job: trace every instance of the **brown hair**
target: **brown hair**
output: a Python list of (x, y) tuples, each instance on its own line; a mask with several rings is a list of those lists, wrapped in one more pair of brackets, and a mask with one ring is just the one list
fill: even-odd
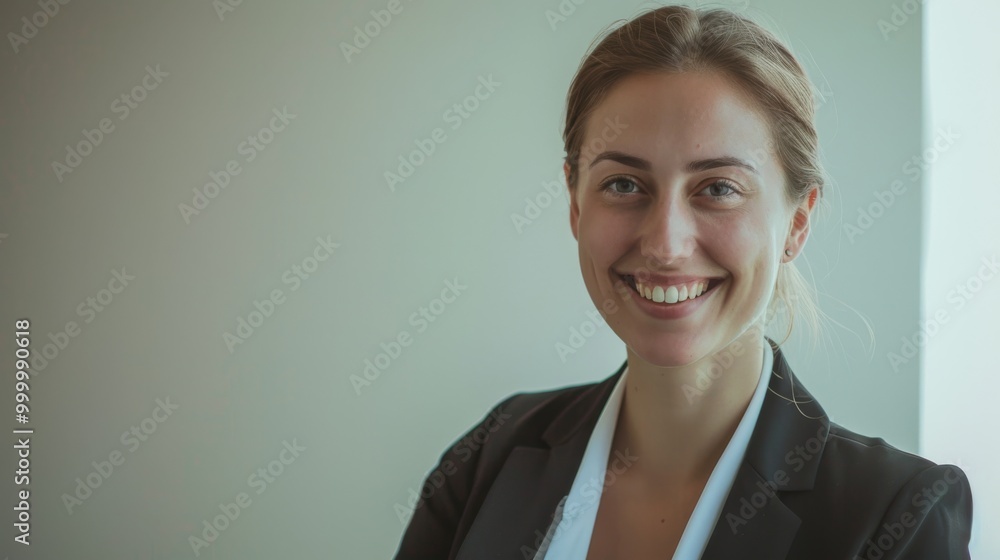
[[(798, 205), (814, 185), (819, 185), (819, 200), (823, 199), (826, 174), (819, 160), (817, 132), (814, 123), (816, 105), (811, 82), (794, 56), (774, 35), (756, 23), (725, 9), (694, 9), (682, 6), (664, 6), (646, 12), (612, 30), (591, 49), (579, 67), (568, 92), (563, 138), (569, 172), (568, 187), (575, 194), (582, 144), (589, 115), (621, 79), (633, 74), (661, 72), (716, 71), (729, 79), (768, 119), (772, 141), (765, 156), (772, 146), (785, 174), (786, 198), (790, 204)], [(792, 262), (780, 266), (774, 293), (768, 305), (768, 321), (780, 311), (787, 312), (788, 324), (783, 343), (791, 333), (796, 312), (801, 313), (815, 332), (819, 331), (819, 311), (810, 285)]]

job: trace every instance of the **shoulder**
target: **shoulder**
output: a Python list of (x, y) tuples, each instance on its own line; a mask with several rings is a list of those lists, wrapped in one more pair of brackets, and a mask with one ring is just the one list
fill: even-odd
[[(789, 497), (788, 502), (803, 518), (802, 537), (823, 541), (822, 535), (852, 541), (852, 552), (861, 558), (965, 558), (971, 534), (972, 496), (968, 478), (961, 468), (948, 464), (938, 464), (926, 458), (896, 448), (881, 438), (862, 435), (832, 422), (823, 451), (813, 490), (798, 498)], [(918, 550), (920, 555), (909, 556)]]
[(903, 478), (908, 478), (923, 470), (935, 466), (933, 462), (923, 457), (898, 449), (879, 437), (865, 436), (831, 421), (829, 433), (823, 453), (823, 465), (827, 474), (843, 473), (845, 475), (865, 474), (864, 479), (877, 483), (886, 483)]
[(552, 425), (555, 420), (578, 405), (597, 400), (596, 390), (603, 382), (594, 382), (540, 391), (514, 393), (498, 402), (470, 431), (493, 428), (483, 442), (484, 451), (488, 451), (491, 456), (505, 453), (515, 446), (544, 446), (542, 436)]
[(872, 490), (881, 489), (880, 494), (890, 494), (893, 489), (898, 493), (909, 483), (940, 480), (937, 488), (944, 491), (952, 487), (968, 487), (968, 480), (964, 472), (956, 465), (938, 464), (921, 456), (898, 449), (881, 438), (862, 435), (831, 421), (829, 434), (825, 447), (817, 482), (859, 485)]
[(520, 446), (544, 447), (543, 436), (552, 424), (571, 407), (597, 400), (595, 389), (601, 383), (592, 383), (544, 391), (516, 393), (501, 400), (462, 434), (441, 454), (437, 464), (425, 478), (419, 492), (413, 492), (413, 504), (398, 511), (401, 521), (411, 516), (395, 558), (451, 558), (470, 527), (480, 507), (513, 448)]
[(588, 383), (541, 391), (514, 393), (504, 398), (489, 409), (475, 422), (465, 427), (463, 433), (457, 437), (441, 457), (442, 461), (449, 458), (461, 460), (460, 468), (469, 470), (486, 461), (501, 462), (511, 448), (518, 446), (544, 447), (543, 435), (558, 417), (574, 414), (570, 409), (598, 399), (595, 389), (608, 381), (600, 382)]
[(542, 426), (551, 422), (572, 403), (578, 402), (585, 398), (603, 382), (593, 382), (540, 391), (516, 393), (503, 400), (498, 406), (509, 412), (515, 423), (524, 426)]

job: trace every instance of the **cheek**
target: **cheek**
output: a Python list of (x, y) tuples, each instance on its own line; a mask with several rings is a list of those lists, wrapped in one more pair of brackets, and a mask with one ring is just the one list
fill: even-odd
[(735, 275), (753, 272), (760, 267), (761, 263), (772, 250), (770, 246), (772, 234), (765, 224), (748, 216), (730, 214), (717, 220), (705, 222), (701, 237), (703, 246), (714, 260)]
[(589, 258), (598, 269), (611, 267), (617, 260), (625, 256), (629, 249), (632, 237), (632, 233), (629, 225), (630, 221), (623, 216), (596, 208), (594, 212), (582, 212), (579, 224), (579, 240), (581, 256)]
[(764, 248), (761, 244), (763, 232), (761, 227), (748, 216), (741, 216), (737, 214), (729, 214), (715, 219), (702, 221), (700, 234), (702, 245), (710, 247), (712, 259), (729, 269), (735, 273), (758, 254)]
[(751, 298), (766, 298), (773, 287), (778, 268), (778, 259), (775, 250), (775, 233), (763, 224), (745, 223), (733, 228), (725, 235), (717, 238), (721, 240), (716, 245), (715, 259), (733, 275), (738, 293)]

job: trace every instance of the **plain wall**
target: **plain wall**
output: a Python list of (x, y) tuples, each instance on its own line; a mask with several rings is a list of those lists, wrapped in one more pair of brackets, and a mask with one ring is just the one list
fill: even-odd
[[(372, 21), (389, 2), (241, 3), (219, 15), (216, 3), (67, 3), (23, 44), (0, 47), (3, 75), (0, 222), (1, 357), (13, 356), (13, 319), (29, 317), (36, 354), (74, 320), (80, 332), (33, 374), (32, 541), (28, 557), (194, 558), (190, 539), (243, 492), (252, 500), (200, 555), (209, 558), (381, 558), (395, 551), (406, 520), (396, 515), (448, 444), (511, 393), (604, 380), (625, 360), (624, 345), (603, 325), (579, 349), (562, 360), (556, 350), (594, 309), (582, 280), (564, 192), (519, 231), (511, 218), (562, 178), (561, 124), (569, 81), (594, 37), (615, 21), (654, 5), (588, 0), (552, 26), (546, 12), (558, 13), (561, 2), (406, 1), (385, 27)], [(835, 181), (798, 265), (815, 280), (828, 321), (814, 353), (799, 330), (784, 347), (793, 368), (838, 424), (917, 452), (920, 357), (894, 371), (886, 353), (918, 323), (921, 297), (921, 181), (910, 182), (902, 166), (922, 150), (921, 25), (918, 17), (885, 36), (877, 22), (892, 15), (891, 1), (809, 2), (725, 3), (779, 31), (805, 66), (821, 98), (818, 122), (824, 162)], [(406, 181), (390, 189), (384, 176), (439, 127), (444, 139)], [(897, 178), (910, 189), (858, 236), (844, 230)], [(411, 341), (375, 380), (357, 391), (350, 380), (401, 334)], [(61, 174), (52, 168), (106, 118), (115, 126), (77, 166)], [(116, 450), (125, 460), (81, 503), (67, 509), (66, 498)], [(241, 146), (284, 108), (294, 117), (254, 159)], [(135, 448), (121, 435), (156, 414), (157, 398), (179, 407)], [(0, 30), (16, 33), (40, 8), (32, 1), (5, 2)], [(467, 287), (426, 326), (411, 318), (455, 280)], [(231, 349), (225, 340), (277, 289), (282, 301)], [(466, 120), (447, 112), (490, 77), (499, 84)], [(85, 310), (122, 268), (135, 278), (98, 313)], [(208, 200), (195, 195), (232, 160), (241, 171)], [(290, 274), (323, 250), (317, 238), (340, 246), (296, 283)], [(379, 33), (348, 60), (342, 48), (367, 26)], [(136, 89), (146, 97), (126, 115), (115, 99)], [(141, 89), (148, 67), (168, 73), (152, 90)], [(285, 464), (285, 443), (306, 448)], [(259, 470), (279, 472), (262, 490)], [(11, 384), (4, 383), (2, 403), (12, 403)], [(14, 457), (4, 453), (3, 470), (13, 472)], [(872, 322), (874, 346), (860, 315)]]
[[(1000, 479), (996, 475), (1000, 457), (997, 434), (992, 427), (991, 414), (1000, 385), (997, 373), (996, 342), (1000, 332), (1000, 225), (995, 214), (1000, 206), (995, 167), (1000, 111), (991, 92), (1000, 87), (1000, 76), (985, 69), (1000, 67), (1000, 50), (995, 33), (989, 32), (1000, 17), (1000, 4), (971, 0), (962, 0), (948, 4), (932, 3), (925, 4), (925, 127), (925, 148), (935, 160), (928, 173), (929, 185), (924, 197), (926, 222), (922, 320), (909, 336), (918, 342), (924, 355), (922, 372), (920, 453), (936, 462), (956, 464), (968, 475), (973, 494), (972, 558), (1000, 558), (1000, 535), (993, 528), (1000, 526)], [(950, 130), (955, 145), (935, 156), (933, 143), (935, 130)], [(977, 77), (977, 88), (961, 84), (970, 76)]]

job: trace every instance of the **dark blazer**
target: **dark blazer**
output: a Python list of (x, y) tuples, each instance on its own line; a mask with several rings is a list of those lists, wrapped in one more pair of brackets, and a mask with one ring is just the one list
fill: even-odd
[[(940, 465), (892, 447), (881, 439), (861, 436), (829, 421), (823, 410), (794, 375), (775, 342), (768, 338), (774, 357), (769, 389), (734, 483), (702, 557), (706, 559), (834, 559), (838, 560), (947, 559), (969, 558), (972, 508), (971, 490), (965, 473), (956, 466)], [(460, 560), (503, 559), (530, 560), (550, 537), (554, 513), (570, 489), (596, 421), (626, 364), (604, 381), (543, 392), (516, 394), (501, 402), (442, 455), (436, 468), (426, 477), (419, 501), (400, 543), (395, 560), (437, 559)]]

